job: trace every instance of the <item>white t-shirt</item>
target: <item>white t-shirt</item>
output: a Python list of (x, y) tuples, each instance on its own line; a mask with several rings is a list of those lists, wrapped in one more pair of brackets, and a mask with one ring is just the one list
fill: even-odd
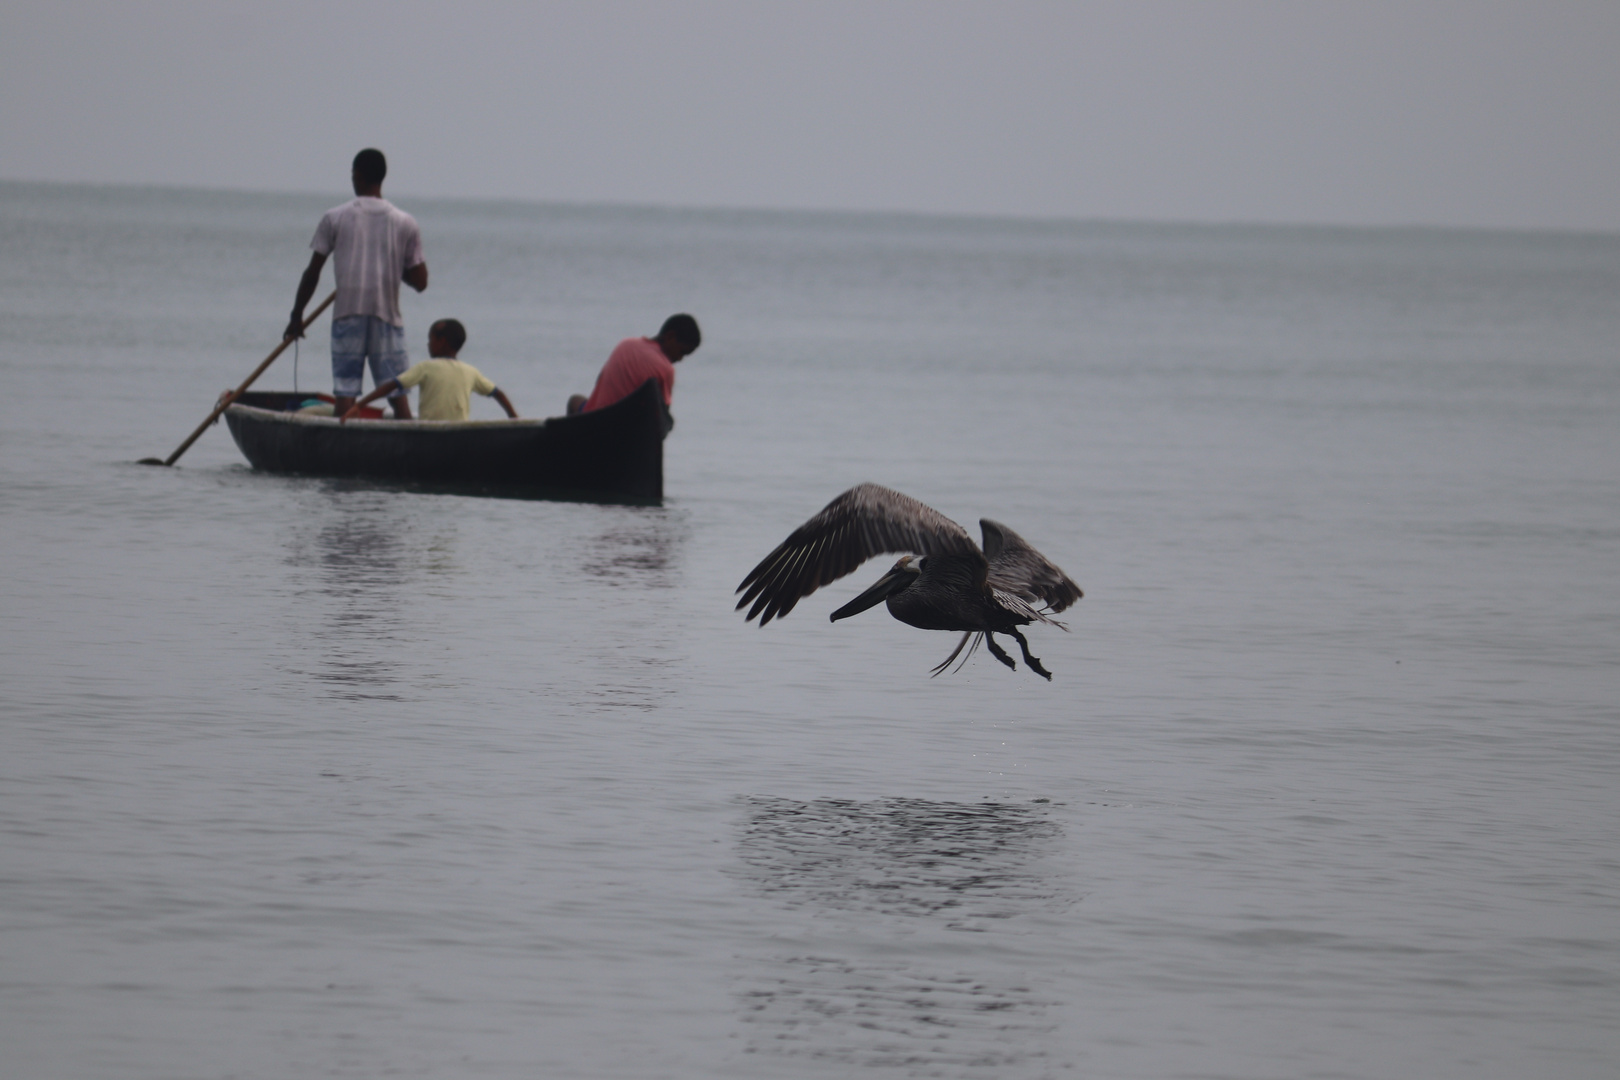
[(357, 315), (372, 315), (394, 326), (404, 326), (399, 304), (399, 289), (404, 271), (425, 262), (418, 226), (414, 218), (380, 197), (361, 196), (330, 210), (322, 217), (310, 246), (317, 253), (332, 256), (337, 290), (334, 319)]

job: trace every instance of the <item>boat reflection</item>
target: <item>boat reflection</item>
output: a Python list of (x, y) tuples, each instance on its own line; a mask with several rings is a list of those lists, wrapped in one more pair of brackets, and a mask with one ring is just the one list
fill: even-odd
[[(431, 572), (453, 545), (453, 537), (436, 537), (429, 541), (411, 532), (408, 512), (395, 493), (362, 487), (325, 482), (311, 488), (303, 501), (306, 513), (289, 522), (285, 561), (292, 568), (304, 620), (293, 631), (302, 642), (287, 673), (323, 684), (330, 695), (347, 700), (404, 701), (402, 679), (408, 674), (396, 657), (409, 638), (403, 598), (425, 572)], [(439, 523), (438, 530), (455, 530), (453, 521)]]
[(667, 705), (686, 684), (682, 675), (690, 656), (691, 643), (666, 629), (681, 622), (681, 595), (675, 590), (682, 582), (686, 550), (691, 532), (688, 512), (664, 507), (601, 506), (584, 509), (568, 516), (582, 527), (568, 543), (551, 548), (560, 562), (565, 551), (573, 564), (572, 583), (581, 603), (595, 610), (599, 630), (612, 644), (605, 650), (598, 646), (590, 663), (607, 657), (608, 669), (581, 691), (580, 704), (592, 709), (654, 711)]
[(678, 583), (681, 556), (691, 533), (687, 514), (664, 507), (628, 507), (603, 509), (609, 524), (581, 547), (580, 571), (585, 575), (611, 585), (633, 585), (638, 587), (671, 588)]

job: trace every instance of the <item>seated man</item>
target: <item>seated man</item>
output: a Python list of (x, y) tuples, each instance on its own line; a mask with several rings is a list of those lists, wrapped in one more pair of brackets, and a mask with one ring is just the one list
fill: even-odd
[(589, 398), (576, 394), (569, 399), (567, 410), (569, 415), (601, 409), (618, 402), (636, 391), (649, 379), (655, 378), (661, 383), (665, 407), (671, 406), (675, 374), (674, 364), (696, 351), (701, 342), (701, 332), (695, 319), (689, 313), (669, 316), (655, 338), (630, 338), (623, 341), (614, 349), (599, 375), (593, 392)]
[(467, 333), (459, 320), (445, 319), (434, 323), (429, 332), (428, 349), (430, 358), (411, 367), (398, 376), (387, 380), (353, 405), (339, 419), (344, 422), (362, 407), (383, 396), (396, 395), (416, 385), (421, 384), (420, 419), (434, 421), (465, 421), (470, 416), (470, 393), (475, 390), (485, 396), (492, 396), (503, 408), (509, 417), (516, 419), (518, 415), (504, 392), (474, 367), (456, 359), (460, 349), (465, 343)]

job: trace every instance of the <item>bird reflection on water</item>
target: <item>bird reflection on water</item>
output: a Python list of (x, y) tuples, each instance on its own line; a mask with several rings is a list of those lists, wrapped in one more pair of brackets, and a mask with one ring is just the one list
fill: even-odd
[(1053, 886), (1033, 865), (1061, 831), (1037, 804), (963, 803), (897, 798), (866, 801), (823, 799), (808, 802), (755, 796), (746, 800), (751, 812), (738, 847), (760, 890), (791, 905), (906, 916), (941, 916), (950, 929), (980, 930), (985, 919), (1005, 919), (1060, 898)]
[[(815, 919), (804, 932), (819, 939), (807, 955), (765, 957), (741, 998), (744, 1021), (760, 1034), (753, 1049), (859, 1067), (1018, 1069), (1041, 1061), (1040, 1036), (1056, 1027), (1045, 1015), (1057, 1003), (1003, 965), (974, 964), (971, 972), (947, 967), (932, 958), (949, 954), (971, 963), (963, 947), (996, 950), (1005, 941), (989, 936), (931, 949), (924, 943), (933, 931), (995, 933), (1023, 915), (1062, 910), (1075, 901), (1050, 864), (1062, 831), (1042, 804), (964, 803), (895, 798), (867, 801), (749, 797), (738, 847), (744, 875), (765, 898)], [(862, 938), (879, 948), (859, 948)]]

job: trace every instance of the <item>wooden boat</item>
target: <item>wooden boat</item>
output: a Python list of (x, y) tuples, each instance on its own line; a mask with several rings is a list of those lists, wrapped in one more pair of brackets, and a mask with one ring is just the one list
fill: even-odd
[(662, 443), (673, 422), (664, 404), (659, 384), (651, 379), (629, 397), (607, 408), (573, 416), (533, 419), (448, 422), (353, 419), (341, 425), (335, 418), (298, 411), (317, 395), (282, 392), (246, 392), (223, 414), (236, 443), (253, 468), (267, 472), (376, 479), (433, 487), (501, 494), (657, 501), (662, 498)]

